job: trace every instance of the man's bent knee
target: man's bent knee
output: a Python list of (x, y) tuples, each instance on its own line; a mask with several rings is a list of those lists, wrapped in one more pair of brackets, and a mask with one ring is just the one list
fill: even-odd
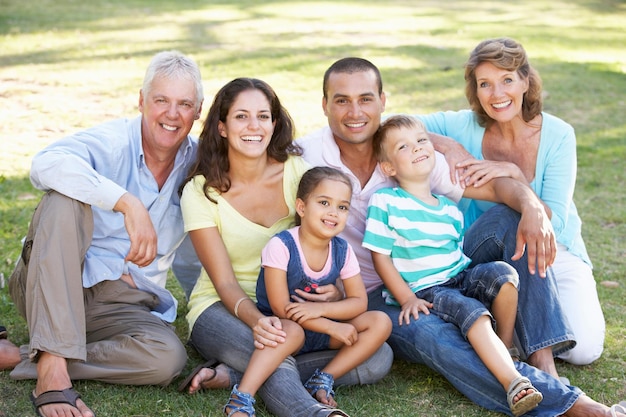
[(187, 361), (187, 354), (184, 345), (178, 340), (169, 342), (165, 348), (154, 349), (151, 354), (146, 357), (150, 359), (137, 366), (145, 369), (138, 372), (144, 375), (140, 378), (142, 381), (141, 385), (156, 385), (167, 386), (181, 373), (184, 368)]

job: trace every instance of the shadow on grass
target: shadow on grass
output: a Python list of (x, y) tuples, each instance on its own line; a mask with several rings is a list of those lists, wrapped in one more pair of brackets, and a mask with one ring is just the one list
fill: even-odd
[[(9, 33), (18, 30), (23, 34), (49, 30), (61, 27), (72, 30), (79, 29), (97, 30), (101, 27), (107, 31), (115, 29), (115, 25), (105, 25), (101, 22), (117, 19), (124, 19), (130, 16), (151, 16), (161, 14), (183, 13), (218, 7), (226, 10), (230, 9), (245, 13), (247, 18), (253, 19), (266, 17), (274, 15), (266, 10), (279, 9), (295, 5), (291, 1), (279, 0), (267, 0), (261, 3), (256, 0), (213, 0), (208, 3), (204, 0), (162, 1), (128, 0), (106, 0), (95, 3), (66, 0), (32, 0), (27, 2), (12, 0), (6, 0), (0, 13), (0, 33)], [(584, 0), (575, 2), (577, 7), (585, 8), (595, 14), (612, 14), (626, 11), (626, 6), (622, 0), (603, 0), (599, 1)], [(425, 1), (412, 5), (402, 0), (384, 2), (386, 7), (405, 7), (422, 8), (428, 13), (435, 13), (442, 3), (436, 1)], [(476, 9), (476, 3), (472, 1), (458, 1), (447, 5), (460, 17)], [(302, 9), (304, 15), (331, 2), (304, 0), (295, 4)], [(371, 6), (380, 6), (380, 0), (343, 0), (343, 4), (356, 7)], [(504, 13), (511, 8), (507, 5), (499, 5), (495, 2), (491, 7), (491, 14)], [(143, 19), (135, 19), (138, 27), (142, 26)]]

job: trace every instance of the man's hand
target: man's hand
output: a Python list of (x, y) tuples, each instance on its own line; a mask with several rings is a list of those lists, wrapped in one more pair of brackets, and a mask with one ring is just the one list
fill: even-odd
[[(472, 155), (459, 143), (455, 140), (449, 137), (429, 132), (428, 135), (436, 150), (444, 155), (450, 170), (450, 179), (453, 184), (457, 184), (457, 173), (459, 176), (463, 173), (464, 168), (457, 165), (463, 161), (474, 159)], [(465, 182), (460, 182), (461, 187), (465, 187)]]
[(514, 254), (511, 259), (518, 260), (523, 256), (525, 248), (527, 252), (528, 268), (531, 274), (538, 273), (540, 277), (545, 278), (547, 268), (554, 262), (557, 252), (556, 237), (549, 218), (545, 211), (534, 211), (531, 213), (522, 212), (521, 218), (517, 230), (516, 249)]
[(497, 177), (480, 187), (466, 187), (462, 197), (504, 203), (521, 214), (516, 235), (517, 239), (515, 252), (511, 259), (518, 260), (523, 256), (525, 250), (527, 251), (528, 261), (528, 269), (531, 274), (538, 273), (541, 277), (545, 277), (547, 268), (553, 263), (556, 256), (556, 236), (550, 220), (549, 208), (541, 201), (527, 184), (509, 177)]
[(114, 211), (123, 213), (125, 226), (130, 239), (130, 249), (124, 261), (129, 261), (140, 267), (144, 267), (148, 265), (155, 259), (157, 251), (157, 235), (148, 212), (140, 200), (131, 194), (126, 192), (118, 201), (114, 207)]

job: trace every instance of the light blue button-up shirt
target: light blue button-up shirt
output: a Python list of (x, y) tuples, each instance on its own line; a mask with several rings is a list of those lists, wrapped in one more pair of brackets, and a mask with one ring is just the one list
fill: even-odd
[[(34, 186), (42, 191), (53, 190), (92, 206), (94, 221), (94, 231), (92, 243), (86, 254), (83, 272), (83, 286), (87, 289), (102, 281), (119, 279), (123, 273), (130, 273), (138, 288), (157, 295), (162, 303), (152, 312), (166, 321), (173, 322), (176, 316), (177, 301), (165, 287), (168, 272), (174, 261), (176, 251), (185, 237), (178, 193), (178, 189), (195, 159), (197, 148), (197, 141), (189, 136), (182, 144), (176, 156), (174, 168), (161, 189), (146, 165), (142, 146), (141, 131), (141, 116), (134, 119), (120, 119), (111, 121), (64, 138), (50, 145), (36, 155), (33, 160), (30, 177)], [(157, 258), (148, 266), (141, 268), (124, 260), (130, 249), (130, 240), (125, 227), (123, 214), (112, 210), (117, 201), (127, 191), (142, 201), (148, 211), (158, 237)]]

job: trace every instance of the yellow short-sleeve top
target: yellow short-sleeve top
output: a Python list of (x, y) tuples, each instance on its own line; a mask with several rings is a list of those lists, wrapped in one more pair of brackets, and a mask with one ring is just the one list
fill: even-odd
[[(273, 235), (294, 226), (296, 192), (301, 176), (309, 167), (302, 157), (290, 156), (285, 163), (283, 177), (283, 193), (289, 212), (287, 216), (279, 220), (268, 228), (252, 222), (240, 214), (217, 192), (211, 189), (211, 196), (217, 203), (211, 202), (205, 195), (203, 189), (205, 181), (204, 176), (198, 175), (185, 185), (181, 199), (181, 206), (185, 232), (204, 228), (217, 227), (228, 252), (235, 275), (246, 294), (256, 301), (256, 283), (261, 265), (261, 251)], [(200, 314), (207, 308), (220, 299), (204, 267), (190, 297), (188, 305), (189, 310), (186, 317), (191, 330)]]

